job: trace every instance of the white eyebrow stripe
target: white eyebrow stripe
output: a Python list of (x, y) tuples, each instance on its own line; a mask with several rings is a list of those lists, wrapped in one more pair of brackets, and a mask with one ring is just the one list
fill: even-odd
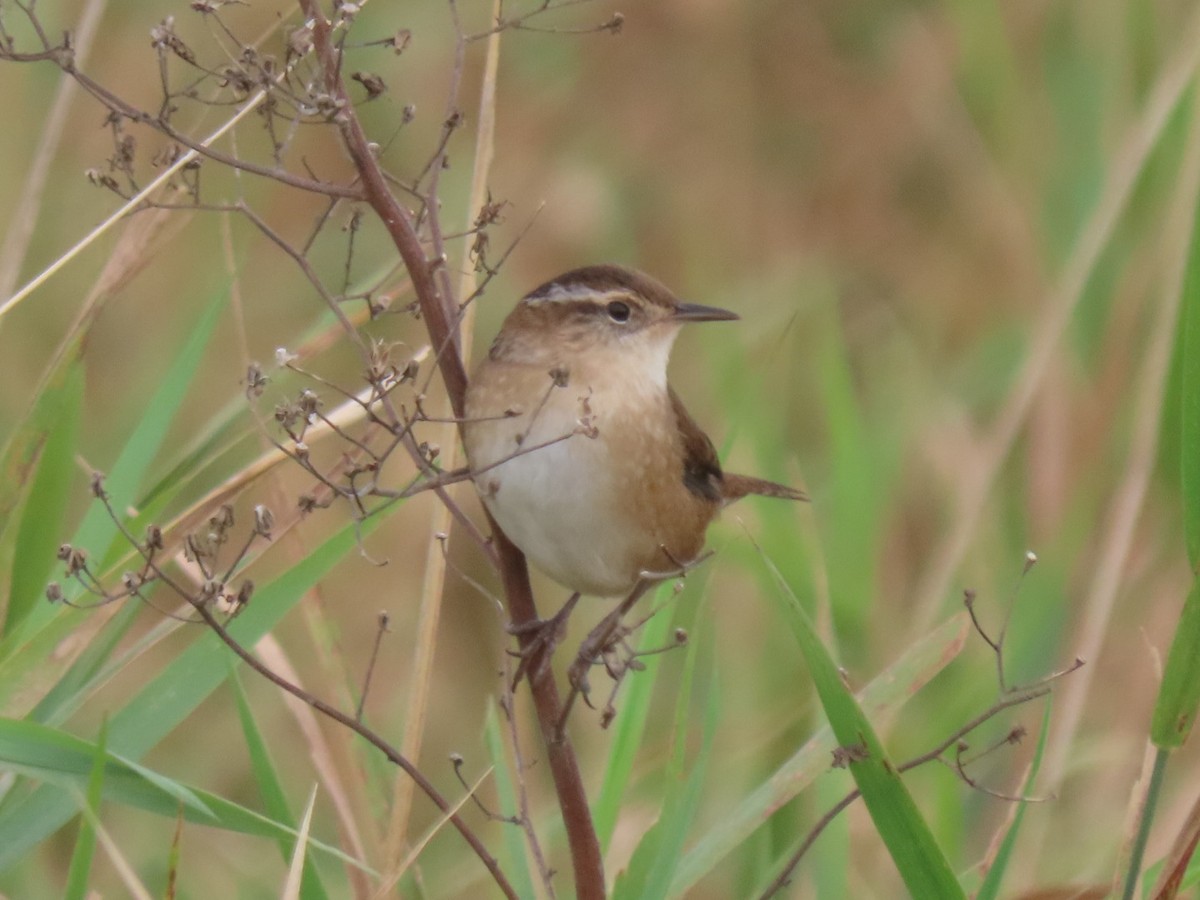
[(561, 284), (555, 283), (548, 288), (525, 297), (523, 302), (533, 305), (540, 305), (546, 303), (558, 303), (585, 300), (600, 303), (604, 303), (611, 299), (627, 299), (630, 295), (630, 291), (622, 289), (600, 290), (587, 284), (577, 283)]

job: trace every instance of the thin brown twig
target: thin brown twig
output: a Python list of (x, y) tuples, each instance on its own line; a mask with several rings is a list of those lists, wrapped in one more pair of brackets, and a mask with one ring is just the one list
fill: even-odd
[(158, 579), (193, 607), (211, 631), (256, 673), (332, 720), (358, 734), (383, 753), (388, 760), (406, 772), (459, 832), (486, 867), (505, 897), (518, 900), (518, 895), (482, 841), (420, 770), (379, 735), (359, 720), (343, 712), (280, 675), (260, 661), (234, 637), (210, 608), (209, 597), (202, 594), (198, 597), (172, 577), (155, 561), (153, 551), (146, 551), (117, 514), (107, 493), (97, 486), (93, 492), (104, 506), (110, 518), (128, 543), (140, 550), (147, 565)]
[[(1002, 800), (1013, 802), (1040, 802), (1044, 797), (1020, 797), (1006, 794), (984, 786), (966, 773), (965, 766), (1000, 747), (1013, 744), (1024, 734), (1024, 729), (1014, 729), (1007, 733), (1004, 739), (968, 760), (963, 759), (966, 736), (1007, 709), (1027, 703), (1050, 694), (1054, 682), (1081, 668), (1085, 662), (1077, 657), (1070, 665), (1053, 672), (1027, 685), (1011, 687), (1006, 684), (1002, 659), (1008, 618), (1006, 613), (1005, 627), (998, 638), (993, 638), (982, 625), (974, 608), (974, 591), (964, 591), (964, 602), (975, 630), (996, 657), (996, 668), (1000, 697), (993, 705), (957, 729), (934, 747), (896, 767), (900, 775), (932, 761), (940, 761), (957, 773), (963, 782), (973, 789)], [(775, 895), (789, 883), (792, 873), (823, 830), (862, 793), (856, 788), (840, 800), (816, 822), (761, 896), (764, 900)], [(1026, 556), (1022, 579), (1037, 559), (1031, 552)], [(945, 760), (944, 756), (951, 747), (956, 749), (954, 761)], [(1015, 599), (1015, 595), (1009, 605), (1009, 614)]]
[[(455, 416), (463, 417), (467, 377), (461, 354), (453, 351), (452, 331), (455, 326), (457, 310), (440, 293), (434, 277), (435, 261), (428, 260), (409, 214), (392, 195), (360, 123), (349, 104), (339, 76), (340, 62), (331, 37), (331, 26), (316, 0), (298, 0), (307, 21), (311, 21), (314, 45), (329, 94), (346, 105), (338, 123), (344, 143), (362, 179), (365, 198), (383, 222), (404, 261), (434, 347), (448, 348), (436, 357)], [(561, 712), (561, 702), (554, 679), (545, 675), (530, 682), (571, 853), (577, 896), (582, 900), (601, 900), (606, 896), (603, 862), (577, 758), (569, 739), (555, 740), (555, 728)], [(489, 521), (504, 590), (514, 622), (533, 622), (538, 618), (524, 557), (493, 522)], [(442, 491), (443, 503), (450, 500)]]

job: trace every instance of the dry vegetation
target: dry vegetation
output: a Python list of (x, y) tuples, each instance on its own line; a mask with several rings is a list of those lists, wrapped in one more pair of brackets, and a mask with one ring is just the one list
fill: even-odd
[[(103, 894), (372, 896), (397, 884), (402, 897), (594, 896), (598, 878), (617, 896), (753, 897), (790, 872), (782, 897), (895, 897), (914, 883), (878, 810), (857, 802), (830, 817), (879, 748), (815, 735), (838, 714), (816, 650), (796, 640), (799, 600), (898, 767), (918, 811), (967, 893), (1002, 871), (1005, 897), (1068, 886), (1121, 896), (1153, 757), (1147, 749), (1158, 686), (1196, 563), (1200, 412), (1189, 420), (1183, 310), (1196, 305), (1193, 222), (1200, 195), (1200, 17), (1186, 4), (811, 3), (506, 3), (498, 30), (486, 3), (326, 4), (333, 30), (301, 26), (308, 2), (0, 2), (0, 95), (7, 99), (0, 150), (0, 466), (0, 893), (35, 898), (93, 887)], [(531, 615), (518, 558), (497, 543), (462, 473), (454, 422), (468, 363), (521, 292), (565, 268), (605, 259), (639, 266), (694, 300), (737, 309), (743, 322), (681, 338), (671, 376), (732, 467), (806, 485), (811, 507), (742, 504), (711, 531), (712, 561), (644, 604), (659, 611), (631, 641), (652, 651), (621, 681), (612, 728), (577, 703), (565, 743), (542, 743), (556, 698), (507, 689), (515, 670), (505, 623)], [(1200, 761), (1187, 743), (1164, 766), (1145, 856), (1147, 896), (1166, 857), (1196, 892), (1187, 863)], [(114, 762), (98, 776), (96, 744), (165, 777), (154, 786)], [(106, 229), (91, 230), (175, 163), (167, 183)], [(291, 695), (235, 664), (230, 645), (295, 688)], [(554, 610), (564, 591), (533, 572), (538, 609)], [(312, 834), (316, 848), (250, 818), (250, 810)], [(606, 605), (588, 602), (570, 631), (575, 645)], [(572, 789), (588, 795), (590, 815), (569, 804)], [(390, 195), (404, 214), (383, 225)]]

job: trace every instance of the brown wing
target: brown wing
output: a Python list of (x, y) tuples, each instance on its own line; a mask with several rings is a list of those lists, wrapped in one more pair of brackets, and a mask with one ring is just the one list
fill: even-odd
[(668, 387), (670, 399), (683, 445), (683, 480), (686, 487), (696, 495), (713, 502), (730, 503), (750, 494), (802, 501), (809, 499), (805, 493), (791, 487), (751, 476), (723, 473), (713, 444), (687, 411), (674, 390)]
[(669, 397), (682, 441), (683, 459), (683, 483), (693, 494), (715, 503), (723, 502), (723, 477), (716, 451), (711, 441), (687, 411), (673, 389), (668, 387)]

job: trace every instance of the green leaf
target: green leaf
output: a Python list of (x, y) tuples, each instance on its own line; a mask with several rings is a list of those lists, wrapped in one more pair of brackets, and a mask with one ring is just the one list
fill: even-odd
[[(116, 510), (122, 510), (132, 504), (172, 422), (179, 411), (226, 300), (224, 293), (209, 308), (193, 330), (151, 399), (139, 423), (134, 429), (115, 463), (107, 474), (105, 484)], [(49, 658), (54, 647), (80, 620), (79, 613), (46, 603), (35, 606), (19, 625), (0, 642), (0, 708), (8, 708), (11, 693), (31, 668)], [(101, 504), (92, 505), (70, 541), (74, 546), (87, 549), (93, 558), (103, 558), (119, 532)], [(69, 598), (77, 597), (81, 589), (70, 583), (63, 588)]]
[(1181, 319), (1182, 336), (1181, 347), (1180, 436), (1181, 478), (1185, 540), (1189, 562), (1194, 572), (1200, 570), (1200, 208), (1197, 208), (1197, 219), (1193, 224), (1192, 238), (1182, 300)]
[[(625, 681), (627, 689), (620, 711), (614, 722), (614, 731), (601, 787), (593, 804), (593, 818), (602, 849), (606, 851), (617, 823), (623, 799), (643, 738), (660, 662), (661, 653), (640, 657), (645, 669)], [(639, 650), (657, 649), (667, 644), (673, 621), (668, 609), (662, 609), (644, 625), (639, 643)], [(665, 603), (674, 589), (674, 583), (666, 583), (657, 588), (652, 599), (655, 607)]]
[[(795, 798), (821, 774), (828, 771), (830, 755), (837, 743), (830, 728), (826, 725), (786, 761), (761, 785), (749, 793), (688, 851), (671, 886), (670, 896), (683, 896), (733, 850), (744, 842), (786, 804)], [(959, 655), (969, 632), (969, 618), (962, 612), (948, 620), (910, 647), (904, 656), (870, 682), (861, 692), (861, 703), (872, 720), (891, 717), (928, 682)]]
[[(86, 645), (67, 671), (40, 701), (28, 717), (34, 721), (52, 725), (60, 724), (83, 704), (92, 690), (118, 667), (114, 664), (106, 671), (104, 667), (140, 614), (142, 608), (136, 603), (128, 603), (116, 613)], [(137, 654), (144, 644), (149, 645), (160, 637), (158, 629), (152, 628), (125, 650), (131, 657)]]
[[(237, 667), (230, 665), (229, 681), (236, 699), (244, 738), (249, 754), (256, 782), (263, 800), (266, 814), (275, 820), (294, 828), (296, 824), (286, 800), (286, 795), (268, 748), (260, 730), (237, 672)], [(326, 898), (328, 894), (323, 885), (312, 857), (305, 854), (299, 896), (306, 898)], [(295, 844), (281, 837), (277, 843), (285, 862), (290, 862), (296, 849)]]
[[(295, 839), (298, 833), (294, 827), (278, 822), (207, 791), (186, 785), (105, 749), (103, 753), (103, 799), (147, 811), (173, 821), (181, 811), (186, 820), (232, 831), (275, 839)], [(66, 819), (77, 806), (75, 798), (86, 787), (91, 797), (97, 789), (94, 773), (100, 747), (59, 730), (22, 720), (0, 719), (0, 768), (21, 773), (56, 786), (40, 788), (13, 808), (40, 809), (39, 795), (57, 804), (62, 797), (69, 807)], [(342, 861), (370, 871), (358, 861), (337, 849), (312, 840), (312, 845)]]
[(790, 621), (813, 682), (840, 747), (851, 752), (848, 766), (876, 828), (913, 897), (963, 898), (963, 891), (928, 826), (858, 703), (843, 681), (838, 668), (821, 643), (808, 613), (773, 564), (763, 555), (793, 613)]
[[(205, 632), (110, 720), (109, 745), (126, 759), (136, 760), (160, 742), (224, 681), (229, 650), (213, 632)], [(302, 560), (256, 593), (253, 601), (228, 629), (243, 646), (252, 646), (275, 625), (330, 569), (385, 518), (377, 515), (360, 527), (352, 522)], [(67, 821), (75, 811), (74, 801), (60, 790), (47, 786), (36, 789), (22, 801), (0, 807), (0, 871), (21, 858), (27, 851)], [(251, 824), (244, 818), (237, 820), (244, 826)], [(269, 834), (278, 836), (278, 825)]]
[(1195, 722), (1197, 707), (1200, 703), (1200, 577), (1194, 581), (1185, 601), (1166, 662), (1151, 725), (1151, 739), (1156, 746), (1163, 748), (1179, 747), (1185, 742)]
[(70, 489), (73, 485), (80, 413), (82, 406), (84, 382), (82, 366), (77, 363), (68, 367), (63, 385), (47, 391), (39, 400), (39, 418), (46, 417), (50, 428), (37, 463), (36, 473), (19, 518), (20, 522), (16, 539), (8, 607), (5, 616), (3, 632), (8, 633), (27, 616), (44, 594), (55, 560), (55, 550), (65, 536), (64, 518)]
[[(489, 704), (485, 718), (484, 738), (492, 764), (500, 815), (516, 815), (519, 811), (517, 791), (511, 776), (511, 770), (505, 750), (505, 743), (496, 709), (496, 704)], [(502, 832), (506, 858), (504, 870), (519, 897), (536, 897), (526, 852), (523, 833), (518, 827), (505, 827)]]
[(666, 785), (661, 811), (655, 824), (646, 832), (634, 853), (627, 870), (618, 878), (613, 894), (614, 900), (659, 900), (665, 896), (674, 877), (688, 832), (694, 821), (703, 791), (705, 771), (710, 757), (718, 719), (718, 692), (713, 690), (711, 673), (703, 694), (708, 698), (701, 746), (694, 759), (689, 762), (687, 752), (691, 718), (690, 707), (701, 641), (694, 639), (690, 645), (676, 704), (673, 751), (663, 781)]
[[(91, 865), (97, 842), (96, 833), (91, 816), (82, 816), (80, 826), (68, 873), (65, 900), (83, 900), (87, 895)], [(94, 752), (92, 768), (89, 778), (86, 799), (87, 807), (98, 818), (102, 799), (107, 756), (106, 748), (107, 732), (107, 723), (103, 722)]]
[(880, 555), (877, 550), (894, 477), (901, 442), (880, 435), (878, 423), (873, 430), (855, 387), (849, 348), (840, 328), (838, 306), (830, 303), (825, 323), (828, 333), (821, 345), (820, 371), (822, 390), (821, 410), (831, 442), (832, 477), (817, 507), (821, 517), (831, 606), (838, 629), (851, 635), (867, 632), (876, 577), (875, 564)]
[[(1024, 816), (1028, 807), (1028, 802), (1021, 802), (1018, 807), (979, 889), (975, 896), (975, 900), (996, 900), (999, 896), (1000, 885), (1009, 865)], [(1032, 791), (1042, 762), (1049, 732), (1053, 695), (1049, 695), (1046, 701), (1041, 729), (1032, 762), (1022, 790), (1027, 795)]]
[[(60, 730), (25, 720), (0, 718), (0, 767), (37, 780), (65, 787), (90, 788), (90, 780), (98, 751), (97, 746)], [(212, 813), (195, 794), (176, 783), (116, 754), (107, 754), (103, 775), (105, 796), (133, 806), (154, 805), (159, 795), (165, 795), (172, 810), (181, 804), (211, 820)]]
[(12, 518), (21, 494), (38, 460), (49, 434), (58, 418), (66, 385), (73, 377), (78, 365), (80, 344), (77, 338), (70, 346), (65, 348), (55, 368), (45, 377), (26, 416), (18, 423), (0, 455), (0, 534), (4, 533)]

